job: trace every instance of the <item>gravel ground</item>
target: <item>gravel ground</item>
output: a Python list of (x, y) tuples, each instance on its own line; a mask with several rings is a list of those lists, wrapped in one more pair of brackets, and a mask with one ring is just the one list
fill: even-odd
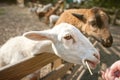
[(0, 5), (0, 45), (1, 45), (7, 41), (5, 40), (7, 40), (11, 37), (17, 36), (18, 35), (22, 35), (24, 32), (32, 30), (39, 30), (48, 29), (48, 26), (42, 22), (40, 22), (40, 21), (36, 15), (30, 12), (28, 8), (21, 8), (15, 5)]

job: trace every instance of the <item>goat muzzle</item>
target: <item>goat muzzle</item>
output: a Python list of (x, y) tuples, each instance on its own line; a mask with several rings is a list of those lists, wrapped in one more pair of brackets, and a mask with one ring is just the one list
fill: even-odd
[(108, 48), (112, 46), (113, 40), (112, 36), (111, 36), (105, 40), (101, 40), (103, 41), (101, 42), (104, 47)]

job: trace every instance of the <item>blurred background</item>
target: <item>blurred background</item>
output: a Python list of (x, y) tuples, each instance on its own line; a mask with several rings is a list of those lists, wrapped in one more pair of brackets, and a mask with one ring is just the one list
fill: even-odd
[[(101, 61), (100, 65), (98, 65), (97, 69), (93, 71), (94, 75), (92, 76), (90, 75), (88, 71), (85, 71), (82, 77), (79, 79), (77, 77), (72, 79), (72, 80), (102, 80), (102, 79), (99, 73), (99, 70), (104, 70), (109, 67), (112, 63), (120, 59), (120, 0), (0, 0), (0, 46), (1, 46), (10, 38), (15, 36), (22, 35), (24, 32), (32, 30), (42, 30), (51, 28), (50, 25), (49, 19), (48, 17), (53, 14), (59, 15), (65, 10), (74, 8), (77, 9), (87, 8), (98, 7), (102, 8), (110, 17), (110, 28), (114, 41), (112, 47), (108, 48), (104, 48), (101, 44), (98, 43), (95, 47), (99, 48), (101, 55)], [(49, 11), (52, 11), (52, 13), (48, 14)], [(61, 80), (65, 80), (64, 78)], [(78, 76), (80, 74), (79, 72)], [(49, 73), (49, 70), (48, 71)]]

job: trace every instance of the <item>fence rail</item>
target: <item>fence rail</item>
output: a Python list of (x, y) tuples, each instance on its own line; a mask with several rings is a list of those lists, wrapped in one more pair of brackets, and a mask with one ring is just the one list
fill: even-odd
[(25, 59), (22, 61), (16, 64), (3, 67), (4, 68), (0, 68), (0, 80), (19, 80), (29, 74), (34, 72), (34, 71), (38, 70), (44, 66), (52, 62), (58, 58), (58, 57), (52, 54), (46, 53), (41, 53), (40, 55), (33, 57)]

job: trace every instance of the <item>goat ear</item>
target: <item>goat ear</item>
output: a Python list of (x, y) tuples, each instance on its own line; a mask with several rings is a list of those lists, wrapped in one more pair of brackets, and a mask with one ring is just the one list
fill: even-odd
[(37, 41), (44, 40), (53, 40), (53, 36), (49, 30), (44, 30), (46, 31), (30, 31), (23, 34), (23, 36), (29, 39)]
[(71, 14), (74, 16), (85, 23), (86, 21), (85, 17), (83, 16), (85, 15), (73, 13)]
[(94, 7), (90, 9), (92, 10), (91, 11), (94, 13), (96, 13), (100, 10), (102, 10), (102, 9), (98, 7)]

